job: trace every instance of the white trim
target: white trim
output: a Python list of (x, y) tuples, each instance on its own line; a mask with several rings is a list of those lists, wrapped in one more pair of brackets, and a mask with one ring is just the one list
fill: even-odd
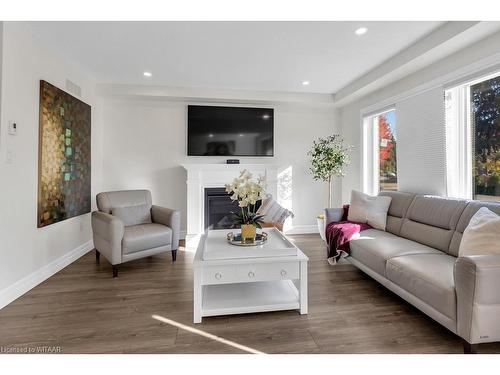
[(473, 174), (473, 133), (472, 126), (470, 89), (474, 85), (491, 79), (500, 76), (499, 65), (489, 70), (483, 70), (460, 81), (455, 81), (454, 86), (450, 86), (444, 91), (445, 95), (450, 95), (451, 99), (451, 104), (446, 110), (445, 114), (446, 124), (447, 160), (447, 195), (453, 197), (467, 199), (474, 199)]
[(393, 104), (387, 105), (384, 107), (379, 107), (376, 109), (369, 112), (362, 111), (362, 116), (365, 117), (376, 117), (378, 116), (394, 110), (396, 109), (396, 107), (395, 103), (391, 103)]
[(298, 225), (294, 226), (284, 232), (287, 235), (308, 234), (319, 233), (317, 224), (313, 224), (315, 225)]
[(186, 240), (187, 230), (182, 230), (181, 229), (179, 238), (182, 240)]
[[(455, 70), (447, 74), (440, 76), (391, 96), (361, 109), (361, 114), (374, 112), (381, 108), (388, 107), (394, 104), (412, 97), (437, 88), (442, 87), (443, 91), (453, 86), (461, 85), (456, 82), (466, 82), (472, 77), (476, 77), (483, 72), (488, 74), (488, 72), (493, 73), (496, 69), (500, 69), (500, 53), (496, 53), (488, 57)], [(381, 90), (394, 85), (404, 80), (404, 78), (384, 86)], [(368, 94), (361, 97), (362, 98), (368, 97), (372, 94)], [(422, 72), (423, 69), (412, 74), (417, 74)], [(348, 104), (340, 106), (341, 107), (348, 106)]]
[(6, 306), (41, 283), (84, 255), (94, 248), (92, 239), (51, 262), (43, 266), (37, 270), (0, 291), (0, 309)]
[(444, 90), (452, 89), (459, 86), (470, 85), (494, 78), (500, 75), (500, 64), (496, 64), (480, 70), (474, 72), (466, 75), (463, 75), (458, 79), (449, 82), (444, 85)]
[(378, 117), (389, 112), (394, 111), (396, 112), (396, 104), (391, 104), (377, 110), (369, 112), (362, 112), (361, 119), (361, 146), (362, 144), (361, 153), (361, 174), (362, 190), (365, 194), (376, 195), (379, 193), (380, 186), (379, 175), (379, 151), (380, 146), (379, 141)]

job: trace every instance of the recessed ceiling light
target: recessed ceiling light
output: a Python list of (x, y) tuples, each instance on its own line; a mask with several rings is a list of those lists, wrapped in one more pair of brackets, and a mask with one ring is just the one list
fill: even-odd
[(214, 134), (208, 134), (208, 137), (213, 138), (214, 136)]
[(310, 81), (306, 81), (308, 80), (300, 82), (303, 84), (301, 85), (308, 86), (310, 83)]
[(142, 74), (146, 77), (151, 77), (152, 75), (152, 73), (147, 71), (146, 71)]
[(357, 35), (361, 35), (365, 34), (368, 30), (366, 27), (361, 27), (357, 29), (356, 28), (355, 33)]

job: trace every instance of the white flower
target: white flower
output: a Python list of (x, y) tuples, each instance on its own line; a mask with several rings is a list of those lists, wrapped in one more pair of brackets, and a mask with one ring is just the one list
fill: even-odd
[(244, 181), (245, 182), (251, 179), (252, 178), (252, 174), (247, 170), (245, 169), (240, 172), (240, 179)]
[(246, 199), (244, 199), (239, 202), (239, 207), (244, 208), (242, 207), (247, 207), (248, 205), (248, 201), (247, 203)]

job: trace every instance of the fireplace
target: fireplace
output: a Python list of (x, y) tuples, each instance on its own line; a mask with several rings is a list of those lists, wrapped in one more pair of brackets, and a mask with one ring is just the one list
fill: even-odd
[[(225, 192), (225, 188), (215, 187), (217, 188), (205, 188), (205, 197), (204, 220), (205, 229), (225, 229), (234, 228), (233, 213), (237, 213), (241, 211), (237, 201), (232, 201), (229, 194)], [(260, 204), (260, 200), (256, 206), (257, 210)]]
[(225, 190), (225, 188), (220, 188), (205, 188), (205, 196), (204, 223), (205, 229), (225, 229), (233, 227), (232, 212), (237, 213), (240, 209), (237, 202), (232, 201), (229, 195)]
[[(186, 239), (196, 241), (199, 235), (203, 234), (209, 226), (210, 220), (206, 215), (208, 210), (206, 205), (208, 200), (205, 189), (218, 188), (221, 193), (218, 198), (230, 202), (229, 198), (225, 193), (223, 188), (224, 184), (231, 181), (238, 176), (242, 169), (247, 169), (255, 176), (262, 175), (266, 177), (267, 183), (266, 193), (277, 196), (277, 182), (278, 166), (270, 164), (206, 164), (187, 164), (183, 165), (187, 173), (186, 177), (187, 189), (187, 228)], [(239, 212), (239, 208), (236, 204), (229, 209), (226, 207), (222, 218), (232, 211)]]

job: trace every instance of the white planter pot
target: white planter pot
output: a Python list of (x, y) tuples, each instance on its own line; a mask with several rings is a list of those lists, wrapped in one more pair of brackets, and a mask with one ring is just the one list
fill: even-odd
[(323, 241), (326, 241), (325, 232), (325, 219), (323, 218), (317, 218), (317, 224), (319, 233)]

